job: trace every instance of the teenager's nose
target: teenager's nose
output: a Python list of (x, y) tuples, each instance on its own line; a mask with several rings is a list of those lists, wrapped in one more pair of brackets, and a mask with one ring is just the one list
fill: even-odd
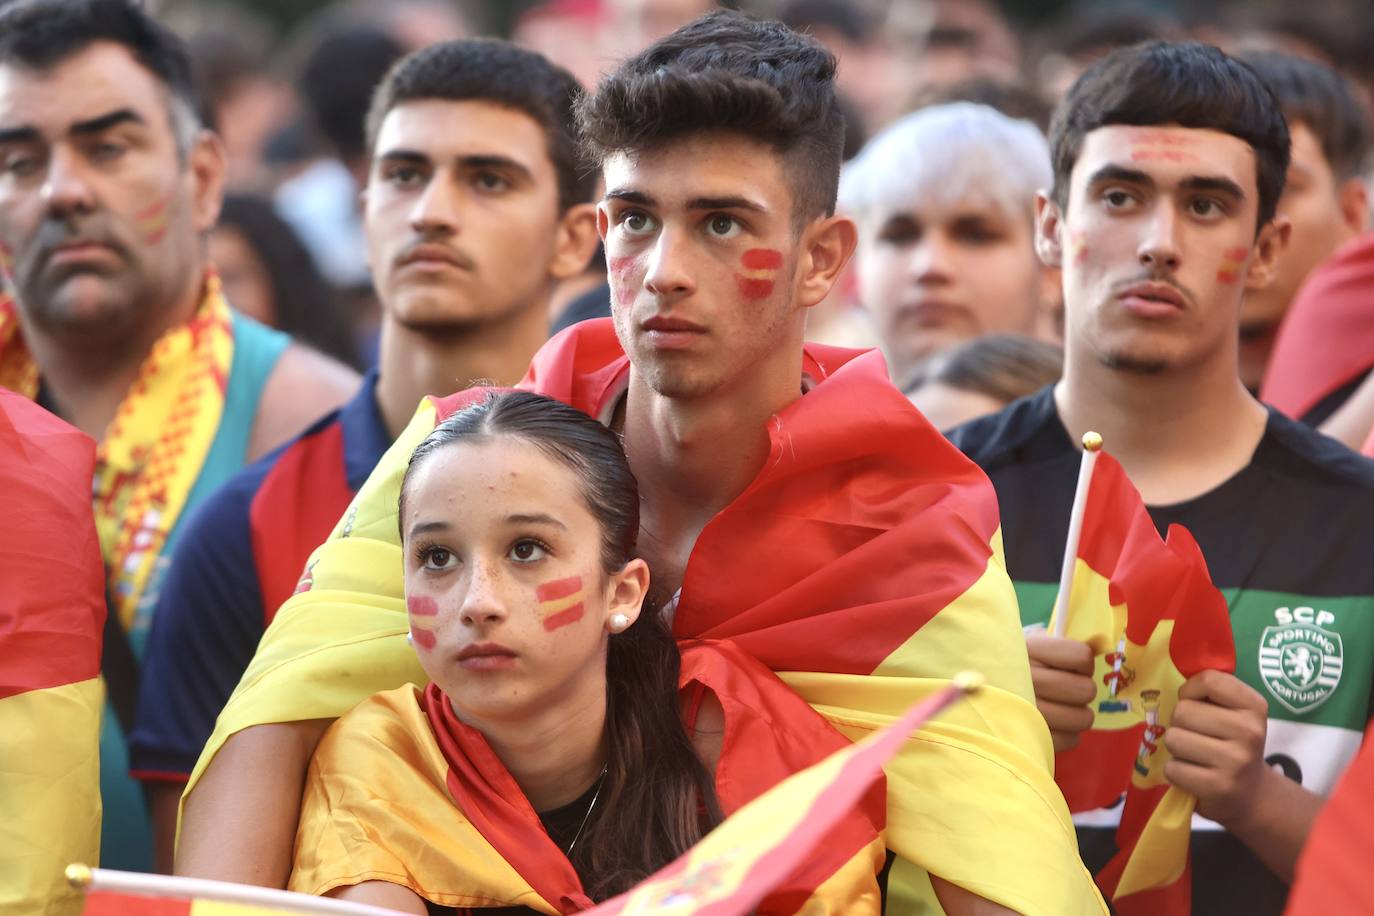
[(460, 193), (453, 183), (436, 174), (430, 180), (413, 205), (410, 216), (411, 228), (416, 232), (423, 235), (435, 234), (452, 235), (461, 229), (460, 206)]
[(1178, 213), (1172, 202), (1163, 197), (1157, 204), (1144, 225), (1144, 234), (1138, 249), (1138, 258), (1142, 266), (1154, 271), (1175, 271), (1179, 268), (1181, 252), (1178, 235), (1179, 227)]
[(909, 263), (912, 277), (919, 283), (928, 284), (949, 283), (954, 277), (952, 242), (941, 233), (932, 231), (926, 233), (921, 240), (912, 246)]
[(50, 151), (46, 179), (42, 187), (43, 197), (50, 211), (57, 216), (76, 212), (91, 212), (95, 207), (95, 194), (84, 168), (76, 154), (59, 144)]
[(508, 613), (499, 572), (490, 562), (474, 557), (470, 562), (470, 570), (467, 590), (460, 611), (460, 617), (465, 625), (476, 627), (495, 623), (505, 619)]
[(659, 234), (649, 256), (644, 282), (644, 288), (661, 299), (672, 299), (688, 295), (696, 288), (688, 264), (689, 254), (687, 241), (678, 233), (666, 227)]

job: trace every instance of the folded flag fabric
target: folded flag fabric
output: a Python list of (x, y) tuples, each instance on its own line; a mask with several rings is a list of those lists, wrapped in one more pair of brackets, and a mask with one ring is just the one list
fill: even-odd
[(1056, 756), (1056, 779), (1074, 813), (1117, 805), (1124, 794), (1125, 804), (1117, 834), (1118, 853), (1098, 875), (1099, 885), (1123, 914), (1189, 912), (1188, 851), (1194, 797), (1165, 783), (1162, 770), (1170, 755), (1160, 739), (1170, 722), (1180, 686), (1191, 676), (1206, 669), (1234, 671), (1235, 653), (1227, 604), (1211, 581), (1200, 548), (1185, 527), (1174, 525), (1162, 541), (1139, 495), (1117, 460), (1101, 452), (1093, 469), (1070, 590), (1066, 635), (1092, 645), (1097, 651), (1094, 676), (1098, 685), (1094, 724), (1075, 749)]
[[(1052, 754), (1047, 727), (1035, 708), (1015, 598), (1003, 565), (995, 497), (987, 478), (929, 425), (891, 384), (879, 353), (807, 345), (802, 364), (809, 392), (770, 418), (770, 453), (754, 482), (704, 527), (689, 558), (673, 626), (679, 638), (729, 639), (770, 668), (852, 741), (895, 721), (913, 702), (941, 690), (959, 670), (976, 669), (988, 676), (987, 688), (911, 738), (889, 765), (888, 845), (898, 856), (888, 888), (900, 900), (929, 895), (928, 872), (1022, 913), (1103, 913), (1103, 903), (1079, 858), (1072, 823), (1050, 773)], [(411, 451), (438, 422), (483, 394), (469, 391), (425, 402), (358, 494), (339, 525), (308, 562), (307, 587), (283, 605), (221, 717), (187, 788), (192, 791), (211, 758), (231, 734), (252, 725), (341, 715), (373, 693), (426, 679), (408, 645), (397, 516), (398, 489)], [(544, 345), (520, 387), (555, 397), (597, 418), (610, 418), (625, 393), (631, 370), (609, 319), (576, 324)]]
[(102, 695), (99, 677), (103, 626), (105, 621), (104, 574), (90, 497), (96, 447), (92, 440), (22, 396), (0, 388), (0, 500), (7, 516), (0, 528), (0, 912), (12, 916), (75, 914), (80, 908), (80, 896), (63, 881), (63, 868), (73, 860), (93, 861), (98, 857), (101, 816), (98, 744)]
[[(1298, 292), (1281, 325), (1261, 388), (1260, 399), (1296, 419), (1302, 419), (1328, 397), (1357, 381), (1374, 366), (1374, 235), (1373, 231), (1353, 239), (1313, 270)], [(1321, 359), (1311, 358), (1319, 352)]]
[[(586, 916), (627, 916), (631, 914), (714, 916), (741, 916), (755, 912), (761, 901), (808, 862), (814, 851), (882, 775), (882, 767), (922, 724), (981, 683), (980, 676), (962, 676), (916, 705), (890, 726), (792, 776), (732, 815), (689, 851), (631, 891), (591, 909)], [(860, 911), (849, 907), (831, 911), (811, 904), (797, 913), (851, 913)]]
[(81, 916), (289, 916), (293, 914), (331, 914), (335, 916), (401, 916), (396, 911), (374, 906), (236, 883), (90, 868), (80, 864), (72, 864), (66, 870), (67, 879), (76, 894), (84, 890), (84, 908), (80, 909)]

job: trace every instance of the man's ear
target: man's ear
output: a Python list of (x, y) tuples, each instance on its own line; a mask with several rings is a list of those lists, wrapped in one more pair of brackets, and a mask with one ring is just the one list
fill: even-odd
[(808, 309), (824, 300), (836, 282), (857, 247), (857, 228), (853, 220), (846, 216), (836, 215), (815, 221), (803, 232), (799, 255), (799, 276), (796, 303)]
[(1270, 285), (1276, 277), (1281, 256), (1286, 249), (1292, 232), (1292, 221), (1285, 216), (1277, 216), (1262, 228), (1255, 242), (1250, 262), (1246, 272), (1244, 288), (1248, 290), (1261, 289)]
[(598, 217), (597, 206), (591, 203), (575, 204), (566, 210), (559, 220), (552, 257), (548, 269), (549, 276), (555, 280), (566, 280), (584, 272), (595, 253), (598, 242)]
[(1364, 232), (1369, 224), (1369, 187), (1362, 177), (1352, 177), (1343, 182), (1338, 191), (1338, 200), (1343, 222), (1353, 236)]
[(1038, 257), (1047, 268), (1063, 268), (1063, 216), (1057, 203), (1052, 199), (1047, 191), (1041, 190), (1036, 193), (1034, 205), (1035, 211), (1034, 219), (1035, 229), (1034, 245)]
[(227, 156), (223, 143), (217, 134), (208, 130), (200, 130), (192, 142), (187, 158), (187, 179), (190, 184), (192, 206), (193, 224), (196, 234), (204, 234), (214, 227), (218, 221), (223, 199), (227, 167)]

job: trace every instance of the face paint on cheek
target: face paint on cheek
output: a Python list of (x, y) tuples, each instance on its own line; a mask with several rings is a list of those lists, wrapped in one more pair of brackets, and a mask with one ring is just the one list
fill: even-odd
[(1217, 281), (1226, 284), (1234, 284), (1239, 281), (1245, 258), (1249, 254), (1249, 249), (1244, 247), (1233, 247), (1222, 252), (1222, 259), (1216, 275)]
[(407, 596), (406, 602), (408, 612), (411, 618), (410, 625), (410, 631), (413, 644), (419, 649), (428, 651), (434, 649), (437, 641), (435, 633), (420, 621), (435, 618), (438, 614), (438, 606), (435, 599), (425, 596)]
[(539, 602), (539, 610), (544, 629), (550, 632), (578, 621), (584, 616), (584, 592), (582, 579), (579, 575), (541, 584), (536, 590), (536, 597)]
[(143, 210), (135, 214), (135, 223), (147, 244), (156, 244), (165, 236), (169, 227), (169, 216), (168, 211), (172, 196), (170, 191), (167, 195), (156, 201)]
[(745, 251), (741, 257), (741, 270), (735, 275), (741, 297), (747, 300), (758, 300), (766, 298), (774, 292), (777, 274), (783, 263), (782, 253), (776, 249), (756, 248)]
[(637, 259), (633, 257), (617, 257), (608, 260), (608, 267), (612, 287), (615, 292), (617, 300), (622, 303), (628, 303), (634, 300), (635, 286), (634, 275)]
[(1075, 264), (1082, 264), (1087, 260), (1088, 252), (1086, 236), (1085, 232), (1081, 230), (1070, 230), (1068, 237), (1068, 252), (1071, 262)]

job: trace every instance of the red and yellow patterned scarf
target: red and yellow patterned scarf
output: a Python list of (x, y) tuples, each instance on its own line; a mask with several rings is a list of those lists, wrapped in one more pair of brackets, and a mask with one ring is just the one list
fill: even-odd
[[(192, 321), (168, 331), (153, 345), (99, 445), (93, 488), (95, 516), (114, 610), (127, 630), (133, 626), (136, 607), (201, 469), (220, 424), (233, 349), (232, 316), (216, 274), (208, 273), (202, 301)], [(15, 302), (0, 295), (0, 384), (33, 400), (39, 392), (39, 371), (21, 336)]]

